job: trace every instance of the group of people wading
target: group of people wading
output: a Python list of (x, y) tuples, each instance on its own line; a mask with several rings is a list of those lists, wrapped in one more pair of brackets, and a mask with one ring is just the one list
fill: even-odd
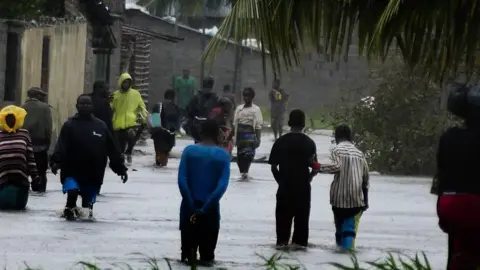
[[(92, 93), (79, 95), (76, 103), (77, 113), (66, 121), (61, 128), (55, 147), (49, 161), (48, 154), (52, 137), (52, 112), (47, 102), (47, 93), (36, 87), (29, 89), (27, 102), (21, 107), (12, 105), (4, 107), (0, 112), (0, 209), (22, 210), (26, 207), (28, 200), (28, 193), (30, 186), (33, 191), (45, 192), (47, 187), (47, 171), (49, 166), (55, 176), (60, 169), (60, 178), (67, 200), (63, 214), (66, 219), (73, 220), (80, 216), (93, 217), (93, 207), (96, 197), (100, 193), (105, 171), (108, 161), (112, 171), (121, 177), (124, 183), (128, 180), (127, 168), (124, 162), (132, 163), (132, 151), (138, 136), (138, 130), (146, 124), (147, 111), (140, 93), (132, 88), (133, 80), (129, 74), (121, 74), (117, 89), (112, 95), (107, 84), (103, 82), (96, 82)], [(77, 200), (80, 195), (82, 199), (81, 208), (77, 207)], [(141, 115), (139, 124), (137, 115)], [(31, 184), (28, 179), (29, 175), (32, 179)]]
[[(181, 260), (187, 263), (197, 262), (197, 250), (200, 255), (200, 261), (209, 266), (214, 260), (220, 225), (220, 200), (228, 188), (233, 147), (237, 147), (237, 163), (243, 180), (249, 180), (249, 168), (261, 143), (263, 118), (260, 108), (254, 104), (255, 90), (249, 87), (243, 90), (243, 104), (236, 106), (234, 97), (229, 86), (225, 86), (221, 96), (213, 91), (215, 81), (211, 77), (203, 80), (201, 90), (185, 100), (186, 93), (191, 92), (195, 81), (184, 71), (184, 76), (175, 82), (175, 89), (165, 91), (163, 102), (156, 104), (149, 116), (139, 92), (132, 88), (133, 82), (130, 74), (121, 74), (115, 93), (110, 93), (108, 84), (101, 82), (95, 83), (93, 93), (80, 95), (76, 103), (77, 113), (63, 124), (49, 163), (48, 152), (52, 138), (52, 116), (46, 93), (39, 88), (30, 88), (28, 98), (23, 107), (7, 106), (0, 111), (0, 209), (22, 210), (26, 207), (30, 190), (46, 192), (48, 166), (54, 175), (60, 171), (60, 178), (67, 201), (62, 215), (69, 221), (81, 216), (93, 217), (93, 206), (101, 189), (107, 164), (125, 183), (128, 179), (126, 162), (131, 163), (135, 143), (144, 127), (149, 125), (155, 149), (155, 161), (158, 166), (167, 166), (170, 153), (175, 144), (176, 133), (183, 127), (196, 143), (185, 148), (181, 157), (178, 174), (178, 184), (182, 199), (180, 210)], [(317, 173), (329, 173), (335, 175), (329, 193), (334, 218), (336, 243), (341, 250), (353, 251), (360, 217), (369, 207), (369, 170), (364, 154), (353, 145), (351, 129), (345, 125), (336, 126), (334, 133), (336, 145), (331, 152), (330, 164), (318, 164), (315, 142), (304, 133), (306, 117), (302, 110), (291, 110), (288, 121), (289, 133), (282, 135), (285, 107), (289, 97), (279, 86), (279, 81), (275, 81), (274, 88), (270, 94), (275, 141), (268, 161), (274, 178), (278, 184), (275, 215), (276, 221), (277, 249), (304, 249), (308, 246), (311, 199), (311, 182)], [(434, 187), (439, 195), (437, 210), (441, 227), (449, 236), (449, 269), (477, 269), (480, 265), (480, 254), (475, 241), (479, 236), (480, 222), (474, 215), (478, 202), (479, 185), (472, 181), (478, 161), (478, 144), (480, 113), (480, 87), (459, 87), (450, 97), (448, 109), (454, 114), (465, 119), (465, 125), (448, 129), (441, 138), (438, 153), (438, 171)], [(79, 195), (82, 199), (81, 207), (76, 207)], [(177, 94), (183, 95), (179, 104)], [(182, 125), (182, 116), (187, 119)]]

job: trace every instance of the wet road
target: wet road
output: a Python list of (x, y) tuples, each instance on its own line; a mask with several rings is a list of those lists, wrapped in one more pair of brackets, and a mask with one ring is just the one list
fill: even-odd
[[(85, 260), (107, 267), (111, 263), (128, 262), (136, 266), (141, 264), (137, 256), (128, 255), (136, 251), (161, 258), (165, 257), (175, 260), (179, 257), (178, 215), (180, 198), (176, 182), (178, 160), (171, 160), (168, 169), (153, 168), (153, 155), (135, 157), (129, 182), (125, 185), (111, 172), (107, 173), (103, 196), (99, 197), (95, 209), (96, 223), (66, 222), (57, 217), (57, 212), (64, 207), (65, 200), (57, 177), (50, 176), (49, 191), (44, 197), (31, 196), (28, 205), (29, 211), (20, 213), (1, 213), (0, 232), (0, 267), (5, 266), (9, 269), (22, 269), (24, 261), (33, 267), (41, 266), (45, 269), (70, 269), (75, 262)], [(371, 209), (362, 217), (357, 243), (360, 260), (374, 260), (389, 251), (413, 254), (418, 251), (425, 251), (430, 259), (434, 269), (442, 269), (446, 260), (446, 236), (438, 229), (435, 211), (435, 198), (429, 194), (429, 179), (372, 176), (370, 201)], [(230, 269), (255, 269), (262, 263), (256, 254), (269, 256), (275, 252), (274, 206), (276, 187), (267, 164), (253, 164), (251, 174), (256, 179), (247, 183), (235, 181), (239, 176), (237, 168), (232, 164), (232, 181), (222, 203), (222, 224), (217, 251), (217, 257), (220, 266)], [(315, 178), (312, 189), (312, 207), (310, 227), (311, 248), (306, 252), (295, 252), (290, 255), (297, 258), (309, 269), (332, 269), (324, 264), (331, 261), (349, 263), (349, 256), (334, 253), (334, 230), (328, 195), (331, 175), (320, 175)], [(326, 157), (331, 138), (320, 136), (313, 136), (317, 144), (319, 153)], [(271, 146), (271, 140), (264, 138), (264, 144), (259, 150), (258, 156), (267, 155)], [(179, 141), (175, 151), (179, 152), (189, 141)], [(149, 147), (140, 147), (149, 154), (153, 152)]]

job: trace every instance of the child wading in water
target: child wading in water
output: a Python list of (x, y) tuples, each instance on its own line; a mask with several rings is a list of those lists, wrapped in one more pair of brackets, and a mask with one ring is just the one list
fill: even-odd
[(220, 225), (220, 201), (227, 189), (230, 175), (230, 156), (226, 151), (218, 146), (220, 133), (218, 124), (215, 120), (207, 119), (200, 127), (200, 140), (199, 144), (187, 146), (182, 154), (179, 168), (178, 179), (178, 183), (182, 199), (180, 211), (180, 220), (182, 261), (190, 263), (195, 263), (198, 249), (200, 255), (200, 262), (209, 265), (214, 261)]
[(151, 132), (156, 154), (156, 165), (163, 167), (167, 166), (170, 153), (175, 144), (175, 137), (177, 129), (179, 125), (181, 115), (178, 106), (174, 104), (175, 96), (175, 91), (170, 89), (164, 93), (164, 102), (156, 104), (152, 113), (152, 127)]
[[(97, 192), (102, 182), (107, 164), (107, 160), (110, 160), (110, 169), (121, 177), (124, 183), (128, 180), (127, 169), (124, 163), (124, 159), (117, 146), (106, 124), (92, 115), (93, 109), (92, 101), (90, 96), (83, 94), (77, 100), (77, 114), (65, 122), (61, 129), (54, 153), (51, 159), (51, 167), (52, 173), (57, 174), (59, 168), (61, 171), (60, 177), (63, 185), (63, 192), (67, 194), (67, 201), (63, 215), (67, 220), (73, 220), (77, 217), (86, 214), (89, 218), (93, 218), (93, 205), (96, 201)], [(75, 206), (79, 195), (82, 197), (82, 211)]]

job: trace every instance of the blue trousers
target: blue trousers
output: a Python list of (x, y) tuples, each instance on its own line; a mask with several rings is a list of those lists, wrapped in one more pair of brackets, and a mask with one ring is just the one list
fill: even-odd
[(354, 250), (355, 246), (355, 240), (358, 229), (358, 225), (363, 211), (359, 208), (341, 208), (333, 207), (334, 219), (336, 230), (335, 236), (337, 245), (347, 250)]
[(67, 207), (76, 207), (76, 201), (79, 194), (82, 198), (82, 207), (91, 208), (96, 201), (97, 191), (98, 191), (98, 187), (83, 185), (79, 185), (75, 179), (71, 177), (67, 177), (64, 182), (63, 187), (63, 194), (67, 193)]

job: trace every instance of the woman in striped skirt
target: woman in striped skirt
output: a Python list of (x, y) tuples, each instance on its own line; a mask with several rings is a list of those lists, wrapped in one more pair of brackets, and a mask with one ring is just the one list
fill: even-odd
[(30, 185), (29, 180), (29, 176), (38, 184), (39, 178), (37, 171), (31, 139), (27, 130), (21, 129), (27, 112), (22, 108), (13, 105), (6, 107), (0, 111), (0, 121), (1, 125), (0, 138), (0, 209), (13, 210), (24, 210), (28, 201), (28, 196)]

